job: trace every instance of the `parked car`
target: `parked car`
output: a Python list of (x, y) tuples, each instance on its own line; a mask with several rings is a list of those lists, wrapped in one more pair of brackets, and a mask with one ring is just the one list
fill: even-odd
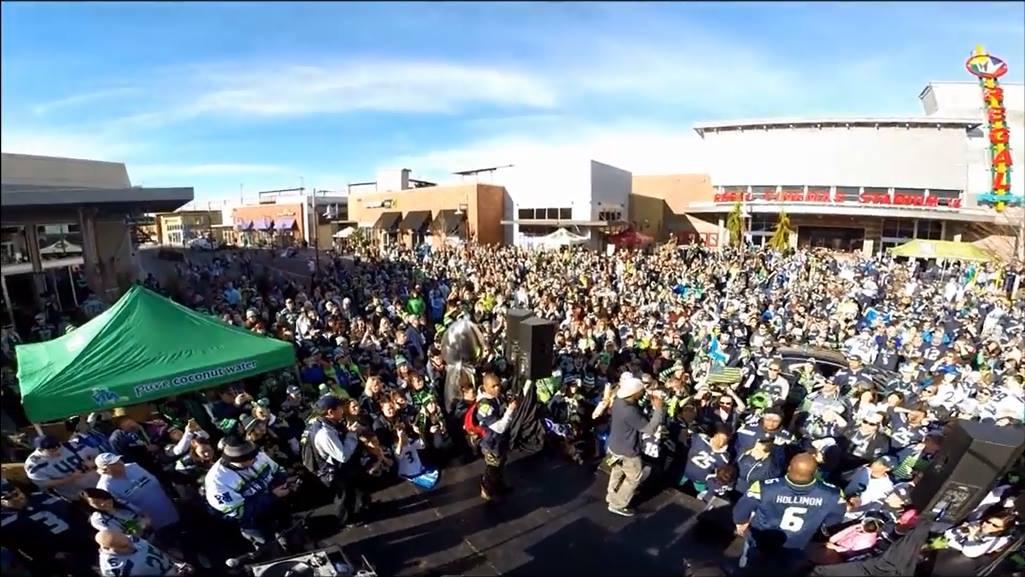
[[(838, 370), (850, 367), (846, 356), (838, 350), (826, 348), (805, 346), (797, 347), (783, 347), (777, 350), (782, 360), (781, 373), (792, 381), (796, 379), (796, 371), (791, 367), (810, 362), (814, 362), (819, 372), (828, 378), (832, 377)], [(880, 389), (900, 375), (896, 372), (867, 365), (863, 368), (867, 377)]]
[(196, 250), (211, 251), (217, 250), (221, 247), (218, 242), (205, 238), (200, 237), (192, 240), (187, 243), (188, 248)]

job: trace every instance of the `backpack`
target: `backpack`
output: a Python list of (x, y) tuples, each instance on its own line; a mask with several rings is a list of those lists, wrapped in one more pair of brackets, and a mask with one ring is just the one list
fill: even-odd
[(478, 424), (475, 417), (477, 403), (476, 401), (470, 404), (463, 418), (463, 430), (468, 434), (478, 439), (482, 439), (485, 434), (485, 429)]
[(320, 475), (322, 461), (316, 453), (313, 440), (315, 436), (324, 425), (320, 418), (312, 419), (303, 432), (300, 439), (300, 457), (303, 467), (315, 475)]

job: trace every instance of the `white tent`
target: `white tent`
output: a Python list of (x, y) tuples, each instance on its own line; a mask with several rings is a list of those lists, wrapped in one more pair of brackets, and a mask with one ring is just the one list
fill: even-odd
[(545, 236), (540, 239), (545, 245), (558, 247), (559, 246), (576, 245), (588, 242), (588, 237), (583, 236), (570, 232), (564, 228), (560, 228), (555, 231)]
[(39, 252), (44, 255), (61, 254), (73, 254), (82, 253), (82, 247), (62, 239), (49, 246), (40, 249)]
[(350, 226), (342, 229), (333, 234), (333, 238), (348, 238), (354, 234), (358, 230), (354, 227)]

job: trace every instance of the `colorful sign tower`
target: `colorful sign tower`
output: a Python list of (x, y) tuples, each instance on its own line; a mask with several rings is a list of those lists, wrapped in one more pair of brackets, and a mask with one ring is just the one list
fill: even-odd
[(999, 86), (998, 79), (1007, 73), (1007, 64), (1002, 60), (987, 53), (980, 44), (966, 62), (966, 69), (980, 80), (989, 130), (989, 139), (991, 147), (991, 163), (992, 185), (989, 193), (979, 195), (980, 203), (993, 205), (998, 212), (1002, 212), (1008, 204), (1014, 204), (1017, 200), (1011, 194), (1011, 176), (1012, 158), (1009, 144), (1010, 138), (1003, 98), (1003, 89)]

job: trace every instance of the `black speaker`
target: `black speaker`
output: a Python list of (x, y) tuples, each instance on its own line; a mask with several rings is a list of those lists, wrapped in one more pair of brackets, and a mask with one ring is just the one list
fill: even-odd
[(554, 362), (554, 341), (556, 325), (551, 321), (534, 317), (523, 320), (520, 324), (519, 337), (520, 354), (516, 366), (521, 378), (535, 380), (550, 377), (552, 373)]
[(520, 343), (520, 330), (522, 322), (534, 315), (530, 310), (523, 309), (511, 308), (506, 312), (506, 335), (504, 355), (508, 363), (512, 366), (518, 366), (518, 358), (522, 350)]
[(912, 492), (911, 501), (914, 507), (928, 518), (935, 518), (944, 523), (957, 524), (980, 503), (999, 479), (1017, 460), (1025, 450), (1025, 427), (1004, 427), (989, 423), (961, 420), (956, 420), (946, 429), (942, 447), (932, 460)]

